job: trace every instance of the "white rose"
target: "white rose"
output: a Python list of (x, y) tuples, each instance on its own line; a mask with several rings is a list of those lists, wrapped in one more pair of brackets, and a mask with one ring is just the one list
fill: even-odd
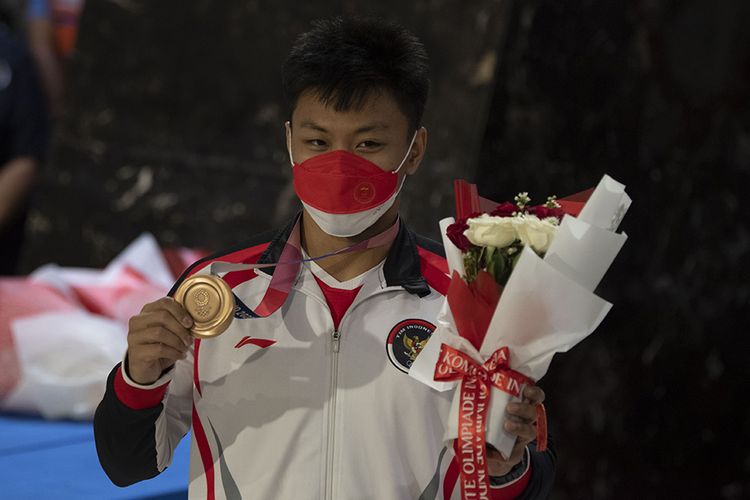
[(514, 217), (505, 217), (491, 216), (487, 214), (480, 215), (482, 216), (466, 220), (469, 227), (464, 234), (472, 244), (480, 246), (490, 246), (498, 248), (506, 247), (514, 242), (518, 237), (513, 221)]
[(525, 246), (529, 246), (538, 253), (545, 253), (557, 232), (558, 226), (551, 221), (546, 219), (542, 220), (533, 215), (522, 215), (524, 216), (514, 218), (516, 231), (520, 240)]

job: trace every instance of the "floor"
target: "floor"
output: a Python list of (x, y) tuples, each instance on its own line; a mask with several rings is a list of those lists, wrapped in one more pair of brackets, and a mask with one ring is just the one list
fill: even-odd
[(51, 421), (22, 415), (0, 414), (0, 497), (10, 499), (110, 499), (186, 499), (187, 494), (190, 436), (186, 436), (176, 450), (172, 465), (157, 477), (125, 488), (119, 488), (111, 483), (99, 465), (96, 453), (91, 422)]

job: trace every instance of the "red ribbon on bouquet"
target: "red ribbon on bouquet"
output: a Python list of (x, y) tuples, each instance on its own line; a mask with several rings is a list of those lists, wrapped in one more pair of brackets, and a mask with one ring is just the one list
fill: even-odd
[[(481, 365), (465, 353), (446, 344), (442, 344), (434, 376), (435, 381), (461, 380), (458, 419), (458, 456), (461, 479), (462, 499), (489, 499), (489, 476), (487, 470), (486, 444), (486, 418), (491, 396), (491, 386), (519, 398), (524, 385), (535, 385), (534, 380), (510, 368), (509, 363), (509, 349), (505, 346), (498, 349)], [(537, 451), (545, 451), (547, 444), (547, 432), (545, 407), (540, 404), (537, 408)]]

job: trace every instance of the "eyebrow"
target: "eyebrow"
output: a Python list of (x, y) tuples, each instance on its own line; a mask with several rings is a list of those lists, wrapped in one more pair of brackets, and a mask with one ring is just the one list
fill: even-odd
[[(385, 130), (389, 128), (388, 124), (381, 122), (377, 122), (357, 128), (355, 131), (356, 134), (370, 132), (378, 130)], [(300, 126), (302, 128), (307, 128), (326, 133), (329, 132), (327, 129), (312, 121), (306, 120), (301, 123)]]

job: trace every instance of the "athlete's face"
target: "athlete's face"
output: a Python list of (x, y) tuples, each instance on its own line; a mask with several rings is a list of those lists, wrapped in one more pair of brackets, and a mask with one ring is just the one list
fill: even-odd
[[(287, 136), (294, 161), (298, 163), (317, 155), (336, 150), (344, 150), (362, 156), (386, 171), (395, 170), (407, 152), (413, 133), (409, 128), (408, 120), (389, 93), (383, 92), (372, 92), (364, 101), (360, 108), (341, 112), (321, 102), (315, 92), (305, 92), (300, 97), (292, 114), (291, 123), (287, 128)], [(406, 174), (411, 175), (416, 172), (424, 155), (427, 139), (427, 130), (421, 127), (402, 169)]]

